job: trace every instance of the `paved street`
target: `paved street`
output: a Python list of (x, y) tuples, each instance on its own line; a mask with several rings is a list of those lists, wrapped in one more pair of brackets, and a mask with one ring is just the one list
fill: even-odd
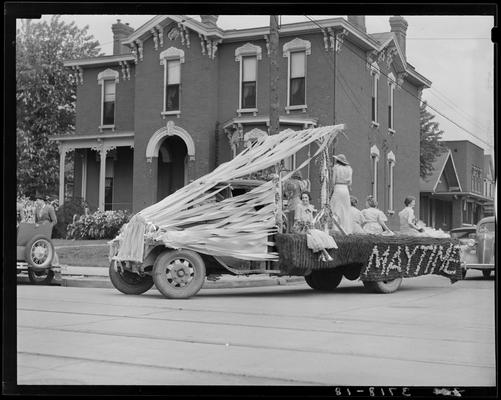
[(336, 293), (316, 293), (303, 283), (276, 286), (229, 289), (205, 289), (189, 300), (166, 300), (154, 289), (141, 296), (126, 296), (113, 289), (48, 286), (18, 285), (18, 384), (135, 385), (237, 385), (458, 386), (495, 386), (495, 334), (494, 279), (484, 280), (478, 272), (470, 271), (467, 280), (451, 285), (448, 279), (435, 275), (405, 280), (399, 292), (387, 295), (366, 293), (361, 283), (343, 280)]

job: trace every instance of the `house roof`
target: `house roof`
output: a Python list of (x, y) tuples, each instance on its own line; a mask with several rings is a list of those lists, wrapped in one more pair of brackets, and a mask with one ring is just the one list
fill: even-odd
[[(379, 52), (387, 47), (392, 46), (396, 48), (398, 57), (394, 57), (398, 70), (407, 73), (407, 79), (417, 86), (427, 88), (431, 86), (431, 81), (416, 72), (414, 68), (408, 64), (395, 36), (392, 32), (386, 32), (370, 34), (361, 31), (345, 19), (339, 17), (316, 21), (310, 21), (280, 25), (280, 36), (292, 36), (298, 34), (317, 32), (321, 29), (325, 31), (332, 30), (338, 32), (344, 30), (349, 40), (366, 52), (374, 51)], [(255, 40), (263, 40), (265, 35), (270, 35), (270, 26), (242, 29), (224, 30), (220, 28), (207, 25), (193, 18), (183, 15), (157, 15), (147, 22), (121, 42), (125, 45), (131, 45), (136, 41), (144, 41), (153, 35), (154, 28), (164, 28), (173, 22), (197, 32), (200, 36), (223, 42), (229, 42)], [(95, 66), (97, 61), (92, 62), (87, 59), (65, 61), (64, 66)]]
[[(455, 187), (459, 188), (460, 193), (462, 191), (456, 168), (453, 159), (450, 149), (438, 156), (432, 164), (433, 168), (432, 174), (424, 179), (420, 177), (420, 192), (435, 192), (442, 176), (445, 172), (447, 165), (449, 169), (447, 176), (453, 180), (449, 182), (449, 187)], [(448, 164), (449, 159), (450, 163)]]

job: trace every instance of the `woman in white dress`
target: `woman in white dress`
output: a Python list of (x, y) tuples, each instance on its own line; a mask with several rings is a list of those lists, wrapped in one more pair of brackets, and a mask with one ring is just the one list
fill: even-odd
[(376, 207), (379, 205), (372, 195), (368, 195), (366, 202), (367, 208), (361, 211), (362, 214), (366, 221), (366, 222), (363, 228), (366, 233), (375, 234), (392, 234), (391, 230), (387, 227), (386, 223), (388, 219), (384, 213)]
[(366, 221), (361, 211), (356, 207), (358, 203), (358, 199), (354, 196), (350, 196), (351, 206), (351, 210), (350, 208), (353, 225), (353, 233), (357, 234), (364, 233), (363, 227)]
[(424, 229), (416, 225), (416, 219), (414, 213), (414, 209), (416, 201), (415, 197), (411, 196), (405, 197), (404, 203), (406, 207), (401, 211), (399, 212), (400, 226), (400, 234), (408, 235), (412, 235), (414, 236), (418, 235), (424, 231)]
[(344, 154), (340, 154), (334, 157), (335, 164), (332, 169), (331, 179), (331, 183), (333, 186), (333, 192), (330, 201), (330, 207), (334, 217), (346, 234), (350, 234), (353, 233), (353, 223), (351, 213), (351, 208), (349, 188), (352, 182), (352, 170)]

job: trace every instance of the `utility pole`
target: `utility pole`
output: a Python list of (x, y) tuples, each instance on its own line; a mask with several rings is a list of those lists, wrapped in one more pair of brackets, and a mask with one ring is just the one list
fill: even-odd
[(270, 15), (270, 36), (269, 40), (270, 52), (270, 106), (269, 114), (270, 118), (270, 133), (271, 135), (279, 133), (279, 92), (278, 88), (279, 84), (279, 54), (278, 50), (279, 46), (278, 19), (278, 15)]
[[(270, 102), (269, 117), (270, 119), (269, 134), (274, 135), (279, 133), (279, 114), (280, 110), (279, 99), (279, 92), (278, 88), (280, 75), (279, 74), (279, 54), (278, 50), (279, 46), (278, 19), (278, 15), (270, 15), (270, 35), (269, 39), (270, 55), (270, 68), (269, 73), (270, 85)], [(279, 233), (283, 232), (283, 226), (282, 195), (282, 190), (281, 171), (280, 164), (275, 164), (275, 176), (274, 180), (275, 186), (275, 194), (277, 206), (276, 213), (276, 221)]]

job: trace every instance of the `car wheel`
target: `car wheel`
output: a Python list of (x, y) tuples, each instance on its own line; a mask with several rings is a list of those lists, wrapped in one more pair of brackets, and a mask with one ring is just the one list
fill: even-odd
[(181, 299), (188, 298), (196, 294), (202, 288), (206, 275), (205, 263), (198, 253), (188, 250), (170, 250), (162, 253), (157, 257), (153, 267), (153, 280), (157, 289), (167, 298), (174, 298)]
[(403, 278), (399, 277), (392, 280), (386, 281), (380, 281), (376, 282), (372, 281), (363, 281), (364, 287), (368, 290), (372, 292), (379, 293), (392, 293), (398, 290), (402, 283), (402, 279)]
[(120, 268), (120, 264), (115, 267), (114, 262), (111, 262), (109, 269), (109, 274), (110, 280), (115, 288), (124, 294), (133, 295), (139, 295), (149, 290), (153, 285), (153, 280), (151, 275), (142, 275), (129, 271), (124, 268)]
[(485, 279), (488, 279), (491, 275), (491, 270), (482, 270), (482, 274)]
[(342, 271), (336, 270), (327, 270), (325, 271), (314, 271), (310, 274), (304, 277), (306, 282), (312, 289), (320, 291), (331, 291), (336, 289), (340, 283), (343, 277)]
[(39, 285), (47, 284), (51, 283), (55, 276), (54, 271), (48, 269), (42, 270), (35, 270), (31, 268), (28, 268), (28, 276), (31, 283)]
[(29, 266), (36, 270), (42, 270), (50, 267), (54, 257), (55, 252), (54, 247), (50, 239), (45, 236), (41, 235), (37, 235), (30, 240), (27, 244), (25, 248), (25, 259)]

